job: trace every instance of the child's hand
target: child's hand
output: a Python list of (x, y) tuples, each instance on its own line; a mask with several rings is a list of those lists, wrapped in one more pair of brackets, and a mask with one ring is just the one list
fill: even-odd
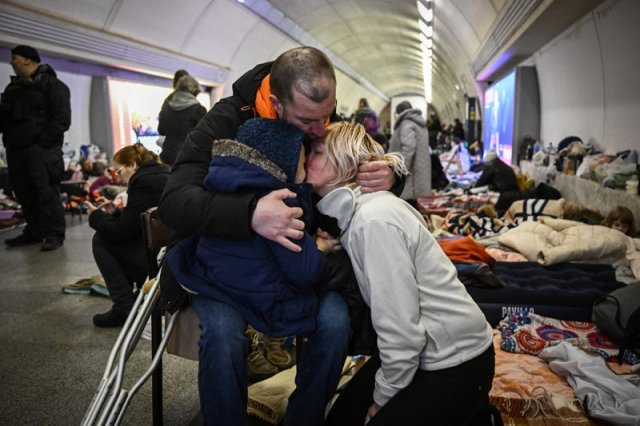
[(315, 238), (316, 243), (319, 250), (326, 254), (332, 253), (342, 249), (339, 238), (334, 238), (328, 233), (318, 228)]

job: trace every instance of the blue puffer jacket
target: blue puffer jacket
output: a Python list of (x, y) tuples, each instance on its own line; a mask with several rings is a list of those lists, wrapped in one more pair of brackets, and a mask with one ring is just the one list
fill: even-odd
[[(270, 240), (257, 235), (252, 240), (238, 240), (204, 237), (192, 237), (182, 241), (172, 248), (167, 255), (167, 263), (183, 287), (190, 291), (234, 306), (255, 329), (271, 336), (284, 336), (309, 333), (314, 330), (317, 310), (317, 297), (312, 287), (326, 275), (325, 257), (318, 249), (312, 237), (307, 232), (302, 240), (293, 240), (302, 247), (301, 253), (295, 253)], [(310, 225), (312, 212), (311, 196), (313, 188), (308, 184), (289, 184), (278, 178), (278, 172), (270, 169), (270, 162), (258, 152), (236, 141), (224, 140), (214, 142), (212, 161), (204, 185), (210, 190), (235, 193), (249, 191), (263, 195), (278, 189), (287, 188), (296, 193), (299, 197), (286, 200), (288, 205), (303, 207), (305, 224)]]

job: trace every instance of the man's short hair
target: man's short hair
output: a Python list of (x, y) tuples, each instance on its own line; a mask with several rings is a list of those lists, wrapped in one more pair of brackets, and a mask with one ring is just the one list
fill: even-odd
[(327, 99), (331, 92), (326, 85), (317, 84), (318, 80), (326, 79), (333, 82), (334, 88), (336, 83), (335, 71), (331, 60), (321, 51), (312, 47), (300, 47), (286, 51), (277, 58), (271, 69), (270, 81), (271, 91), (284, 105), (292, 101), (294, 88), (312, 101), (318, 103)]
[(21, 56), (34, 62), (39, 63), (42, 61), (37, 50), (31, 46), (23, 45), (19, 45), (11, 49), (11, 54)]

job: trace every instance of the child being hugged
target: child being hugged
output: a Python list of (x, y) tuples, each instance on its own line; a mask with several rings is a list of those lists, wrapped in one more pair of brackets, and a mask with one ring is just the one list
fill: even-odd
[[(292, 241), (303, 249), (298, 253), (288, 250), (278, 243), (257, 235), (252, 240), (237, 240), (208, 237), (191, 237), (183, 240), (170, 250), (166, 257), (168, 265), (182, 286), (189, 291), (230, 305), (237, 309), (246, 321), (258, 331), (270, 336), (286, 336), (309, 333), (314, 330), (318, 302), (313, 286), (324, 277), (326, 258), (319, 248), (328, 253), (337, 242), (320, 238), (317, 244), (309, 232), (305, 232), (302, 239)], [(295, 193), (297, 197), (283, 199), (289, 206), (300, 207), (304, 213), (302, 218), (308, 230), (311, 225), (312, 207), (312, 186), (305, 183), (303, 135), (301, 130), (283, 121), (257, 118), (248, 121), (239, 129), (236, 140), (218, 140), (213, 143), (212, 160), (204, 184), (208, 190), (227, 193), (248, 192), (257, 193), (256, 200), (274, 190), (287, 189)]]

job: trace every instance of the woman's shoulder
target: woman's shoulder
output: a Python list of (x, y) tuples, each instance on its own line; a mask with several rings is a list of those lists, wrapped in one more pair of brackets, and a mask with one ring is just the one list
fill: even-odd
[(160, 180), (165, 182), (168, 180), (170, 172), (170, 166), (165, 164), (152, 161), (148, 161), (140, 165), (138, 171), (133, 175), (129, 186), (144, 184)]

